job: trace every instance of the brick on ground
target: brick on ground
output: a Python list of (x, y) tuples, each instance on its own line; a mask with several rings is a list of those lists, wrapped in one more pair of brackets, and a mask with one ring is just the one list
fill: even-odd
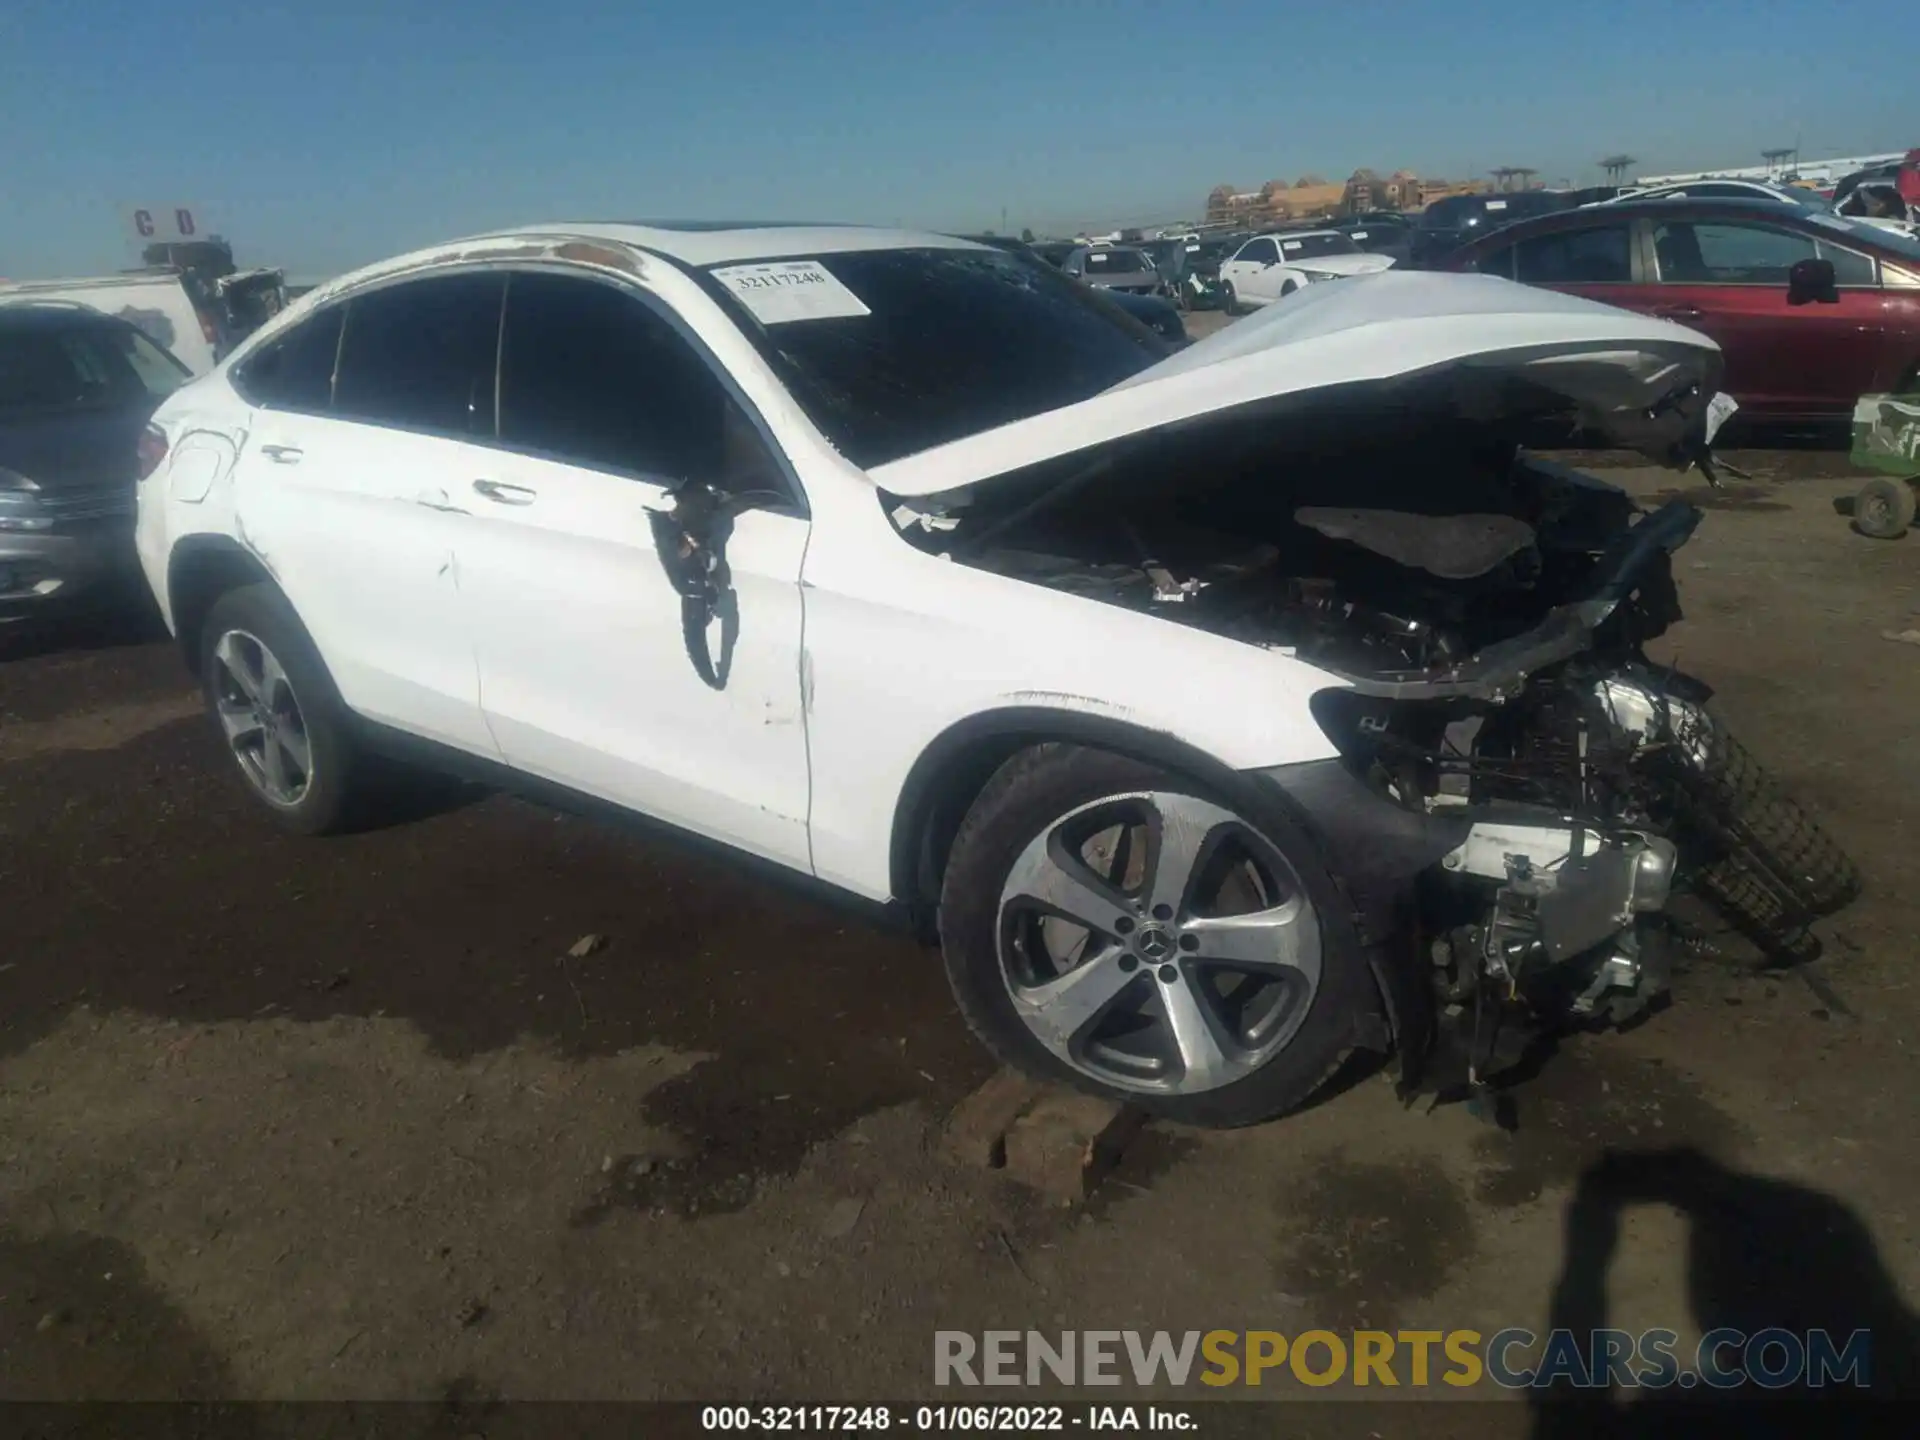
[(1008, 1177), (1059, 1203), (1072, 1203), (1085, 1199), (1111, 1169), (1145, 1118), (1138, 1110), (1064, 1088), (1035, 1082), (1003, 1069), (960, 1103), (949, 1121), (943, 1141), (950, 1157), (978, 1168), (1004, 1168)]

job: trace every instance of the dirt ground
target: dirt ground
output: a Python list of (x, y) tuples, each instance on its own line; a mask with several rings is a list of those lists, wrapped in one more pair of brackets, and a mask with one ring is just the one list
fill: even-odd
[[(1832, 503), (1854, 489), (1838, 454), (1802, 451), (1735, 455), (1756, 477), (1700, 499), (1710, 514), (1677, 563), (1687, 617), (1663, 650), (1718, 688), (1721, 713), (1862, 863), (1868, 895), (1827, 930), (1827, 956), (1803, 972), (1762, 974), (1714, 947), (1685, 962), (1674, 1007), (1635, 1031), (1569, 1041), (1518, 1094), (1518, 1129), (1504, 1133), (1457, 1108), (1404, 1109), (1379, 1073), (1280, 1123), (1227, 1135), (1150, 1130), (1085, 1213), (1056, 1212), (939, 1156), (939, 1120), (989, 1069), (951, 1007), (935, 956), (709, 861), (494, 796), (371, 834), (321, 842), (278, 837), (251, 812), (167, 642), (104, 629), (41, 644), (14, 634), (0, 674), (0, 1398), (906, 1398), (929, 1394), (934, 1329), (1547, 1328), (1548, 1318), (1697, 1334), (1713, 1324), (1876, 1327), (1876, 1367), (1910, 1365), (1920, 1252), (1915, 852), (1920, 845), (1920, 645), (1883, 637), (1920, 628), (1920, 538), (1881, 544), (1852, 535)], [(1573, 1196), (1606, 1149), (1651, 1157), (1615, 1235)], [(1643, 496), (1672, 488), (1669, 474), (1609, 469)], [(1491, 1413), (1478, 1433), (1518, 1433), (1527, 1417), (1518, 1404)], [(567, 949), (588, 933), (608, 943), (578, 960)]]

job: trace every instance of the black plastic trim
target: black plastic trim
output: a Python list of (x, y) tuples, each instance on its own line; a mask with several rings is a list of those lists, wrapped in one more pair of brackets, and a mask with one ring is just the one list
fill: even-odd
[(738, 868), (810, 902), (829, 906), (858, 920), (892, 930), (911, 930), (909, 908), (894, 902), (875, 902), (798, 870), (599, 797), (379, 723), (349, 711), (348, 724), (358, 746), (389, 761), (473, 783), (486, 789), (508, 793), (542, 806), (595, 821)]
[(1334, 871), (1370, 915), (1397, 905), (1416, 877), (1465, 840), (1473, 822), (1465, 817), (1421, 814), (1402, 808), (1371, 790), (1337, 758), (1286, 765), (1252, 772), (1259, 780), (1284, 794), (1319, 840)]

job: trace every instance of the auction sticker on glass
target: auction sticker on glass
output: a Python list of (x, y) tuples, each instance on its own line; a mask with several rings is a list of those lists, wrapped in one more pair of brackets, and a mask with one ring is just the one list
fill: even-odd
[(807, 320), (867, 316), (872, 311), (817, 260), (800, 260), (728, 266), (712, 270), (715, 279), (733, 293), (757, 320), (767, 325)]

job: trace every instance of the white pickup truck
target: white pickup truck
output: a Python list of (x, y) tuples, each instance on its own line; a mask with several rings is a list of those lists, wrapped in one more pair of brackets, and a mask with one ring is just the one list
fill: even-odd
[(164, 269), (87, 278), (8, 283), (0, 282), (0, 305), (12, 300), (54, 300), (74, 302), (129, 322), (170, 353), (195, 376), (209, 372), (216, 364), (218, 335), (213, 318), (196, 309), (177, 271)]

